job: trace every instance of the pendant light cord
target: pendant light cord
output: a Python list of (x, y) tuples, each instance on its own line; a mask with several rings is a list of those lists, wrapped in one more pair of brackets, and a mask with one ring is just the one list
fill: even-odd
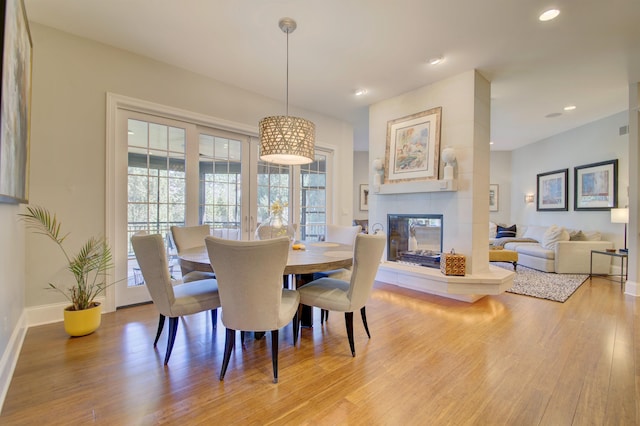
[(286, 116), (289, 116), (288, 108), (289, 94), (288, 79), (289, 81), (289, 31), (286, 31)]

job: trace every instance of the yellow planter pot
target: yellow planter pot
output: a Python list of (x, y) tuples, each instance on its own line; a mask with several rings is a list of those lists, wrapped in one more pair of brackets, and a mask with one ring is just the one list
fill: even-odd
[(64, 313), (64, 323), (65, 331), (71, 336), (75, 337), (84, 336), (92, 333), (100, 327), (101, 319), (101, 307), (99, 303), (95, 307), (84, 310), (78, 311), (69, 310), (69, 308), (65, 308)]

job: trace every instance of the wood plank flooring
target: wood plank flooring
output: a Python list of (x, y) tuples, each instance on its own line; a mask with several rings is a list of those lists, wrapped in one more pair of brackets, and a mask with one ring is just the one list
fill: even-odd
[(176, 344), (168, 366), (163, 366), (166, 330), (155, 351), (152, 346), (158, 316), (152, 305), (123, 309), (103, 316), (103, 324), (96, 333), (80, 338), (67, 338), (61, 323), (30, 328), (0, 418), (0, 425), (75, 424), (144, 425), (164, 424), (325, 425), (635, 425), (640, 424), (640, 327), (637, 298), (623, 295), (618, 284), (595, 278), (584, 283), (565, 304), (506, 293), (469, 304), (384, 285), (377, 285), (367, 308), (371, 339), (367, 339), (358, 315), (354, 318), (356, 357), (350, 355), (342, 313), (332, 312), (328, 322), (321, 327), (317, 310), (313, 329), (303, 329), (298, 347), (293, 347), (291, 326), (280, 333), (279, 384), (273, 384), (270, 357), (270, 336), (258, 341), (248, 338), (242, 348), (238, 340), (224, 382), (218, 380), (224, 344), (224, 327), (212, 328), (209, 314), (197, 314), (180, 322)]

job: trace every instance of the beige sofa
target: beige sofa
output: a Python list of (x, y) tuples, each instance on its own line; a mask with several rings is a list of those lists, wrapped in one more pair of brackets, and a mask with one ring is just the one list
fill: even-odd
[[(600, 232), (572, 230), (556, 226), (518, 225), (516, 237), (512, 238), (496, 238), (490, 223), (490, 239), (490, 244), (518, 252), (518, 264), (527, 267), (546, 272), (584, 274), (590, 273), (591, 251), (596, 250), (604, 251), (613, 247), (613, 243), (608, 241), (602, 241)], [(593, 257), (593, 273), (604, 274), (610, 274), (611, 256), (597, 256)]]

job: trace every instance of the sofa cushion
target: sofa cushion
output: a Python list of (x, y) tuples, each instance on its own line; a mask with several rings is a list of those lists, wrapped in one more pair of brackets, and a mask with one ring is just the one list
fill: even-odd
[(548, 228), (548, 227), (544, 226), (530, 225), (531, 226), (527, 226), (525, 233), (523, 235), (524, 238), (530, 238), (535, 240), (541, 243), (543, 239), (544, 234)]
[(551, 225), (545, 232), (541, 242), (541, 246), (546, 249), (554, 250), (557, 242), (562, 241), (569, 241), (570, 237), (568, 231), (561, 227), (555, 225)]
[(517, 231), (515, 223), (514, 225), (513, 225), (509, 227), (503, 227), (499, 225), (497, 225), (497, 229), (496, 238), (515, 237), (516, 237), (516, 233)]
[(530, 243), (526, 243), (515, 246), (515, 250), (520, 254), (535, 257), (549, 259), (555, 259), (555, 251), (553, 250), (543, 248), (540, 244)]

